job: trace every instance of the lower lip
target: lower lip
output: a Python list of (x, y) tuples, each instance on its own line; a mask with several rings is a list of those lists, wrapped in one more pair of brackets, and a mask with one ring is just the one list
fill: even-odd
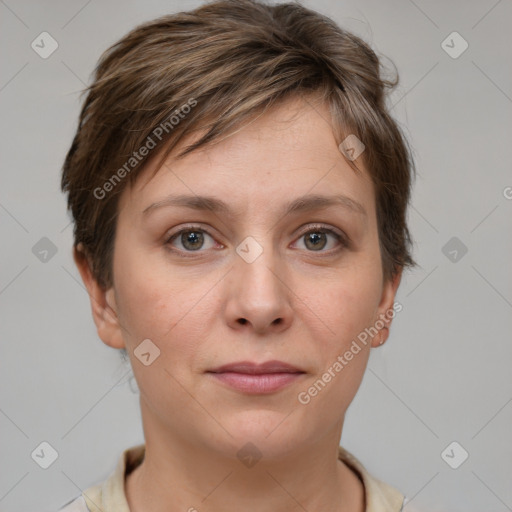
[(246, 374), (231, 372), (226, 372), (222, 373), (210, 373), (216, 378), (231, 387), (245, 393), (255, 394), (272, 393), (290, 384), (300, 378), (303, 373), (287, 373), (251, 374)]

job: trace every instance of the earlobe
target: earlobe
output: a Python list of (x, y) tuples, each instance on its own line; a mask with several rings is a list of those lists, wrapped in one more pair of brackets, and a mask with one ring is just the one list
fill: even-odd
[(383, 285), (381, 300), (377, 312), (377, 316), (375, 320), (375, 324), (379, 331), (372, 341), (372, 347), (376, 347), (382, 345), (388, 338), (392, 320), (396, 314), (394, 306), (396, 293), (400, 284), (402, 275), (402, 269), (400, 268), (390, 279), (385, 281)]
[(125, 343), (123, 338), (118, 316), (117, 307), (113, 286), (105, 290), (98, 282), (94, 276), (92, 271), (90, 262), (81, 243), (73, 249), (73, 257), (88, 293), (93, 317), (99, 337), (104, 343), (113, 348), (125, 348)]
[(389, 335), (389, 326), (384, 326), (379, 332), (379, 345), (382, 345), (387, 339)]

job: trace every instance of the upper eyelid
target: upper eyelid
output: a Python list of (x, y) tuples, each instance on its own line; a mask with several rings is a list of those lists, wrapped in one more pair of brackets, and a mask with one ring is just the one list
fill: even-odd
[(210, 233), (209, 229), (205, 228), (200, 225), (196, 225), (192, 224), (191, 225), (185, 226), (176, 231), (169, 235), (166, 235), (166, 240), (169, 241), (184, 232), (190, 231), (194, 231), (195, 230), (204, 232), (213, 238), (215, 236), (214, 235)]
[(307, 225), (299, 230), (300, 236), (316, 229), (329, 231), (344, 238), (347, 238), (343, 231), (338, 228), (324, 224), (320, 223), (312, 223)]

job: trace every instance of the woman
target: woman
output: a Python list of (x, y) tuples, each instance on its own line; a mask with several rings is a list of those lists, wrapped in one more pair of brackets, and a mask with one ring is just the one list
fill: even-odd
[(380, 77), (379, 60), (367, 45), (324, 17), (297, 4), (266, 5), (252, 0), (210, 2), (196, 10), (157, 19), (134, 29), (102, 56), (83, 108), (77, 132), (64, 164), (62, 183), (75, 223), (74, 258), (89, 293), (98, 335), (108, 346), (128, 352), (139, 389), (145, 444), (126, 449), (109, 479), (88, 489), (63, 510), (100, 510), (104, 512), (274, 510), (401, 511), (405, 499), (401, 492), (371, 476), (355, 457), (339, 446), (345, 414), (360, 385), (371, 350), (386, 342), (393, 317), (402, 306), (394, 300), (403, 268), (414, 265), (405, 215), (410, 195), (412, 165), (404, 138), (384, 107), (384, 92), (391, 84)]

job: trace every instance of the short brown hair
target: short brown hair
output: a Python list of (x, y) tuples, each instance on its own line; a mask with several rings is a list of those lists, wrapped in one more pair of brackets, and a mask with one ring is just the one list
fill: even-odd
[(61, 186), (68, 195), (68, 206), (74, 218), (74, 245), (82, 244), (84, 256), (89, 257), (94, 277), (105, 289), (112, 285), (112, 261), (119, 196), (128, 183), (133, 184), (150, 156), (150, 140), (164, 149), (162, 161), (185, 136), (202, 129), (205, 135), (179, 153), (180, 157), (202, 146), (214, 143), (256, 114), (295, 94), (316, 94), (329, 105), (334, 133), (340, 143), (347, 134), (355, 135), (366, 146), (361, 158), (374, 183), (378, 226), (384, 276), (387, 280), (403, 267), (416, 265), (409, 252), (411, 242), (406, 220), (413, 166), (406, 140), (385, 107), (385, 92), (397, 83), (383, 78), (379, 59), (366, 43), (339, 27), (330, 19), (297, 3), (268, 5), (255, 0), (222, 0), (206, 4), (195, 10), (166, 16), (143, 24), (131, 31), (101, 56), (80, 115), (78, 128), (64, 163)]

